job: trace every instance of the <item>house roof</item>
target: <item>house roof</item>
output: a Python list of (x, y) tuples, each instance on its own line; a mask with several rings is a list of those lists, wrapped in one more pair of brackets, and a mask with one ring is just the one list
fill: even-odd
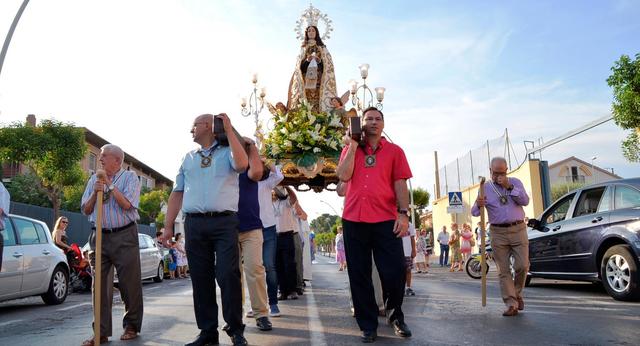
[[(125, 152), (125, 162), (129, 162), (132, 165), (139, 168), (139, 169), (148, 174), (156, 180), (156, 183), (163, 183), (169, 186), (173, 186), (173, 181), (166, 177), (134, 157), (129, 154)], [(105, 145), (111, 143), (106, 140), (87, 128), (83, 127), (85, 134), (86, 141), (91, 144), (99, 148)]]
[[(575, 156), (571, 156), (562, 160), (549, 165), (549, 169), (551, 169), (562, 165), (566, 163), (571, 161), (575, 161), (580, 163), (588, 167), (592, 167), (592, 164), (577, 158)], [(593, 165), (593, 169), (608, 175), (616, 178), (617, 179), (623, 179), (623, 178), (609, 171), (603, 169), (595, 165)]]

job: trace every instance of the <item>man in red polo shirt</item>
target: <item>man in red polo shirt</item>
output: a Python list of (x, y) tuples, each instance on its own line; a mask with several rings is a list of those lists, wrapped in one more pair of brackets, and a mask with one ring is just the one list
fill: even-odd
[(408, 235), (408, 213), (409, 193), (406, 182), (412, 175), (403, 150), (398, 146), (387, 141), (382, 135), (384, 124), (384, 114), (373, 106), (363, 112), (364, 123), (363, 130), (364, 139), (361, 144), (348, 137), (348, 145), (343, 149), (337, 171), (339, 179), (343, 182), (347, 182), (345, 206), (342, 218), (348, 273), (357, 322), (362, 332), (361, 341), (367, 343), (375, 341), (377, 336), (378, 314), (372, 283), (372, 253), (382, 281), (383, 294), (388, 321), (393, 327), (396, 335), (403, 337), (410, 337), (411, 333), (404, 321), (404, 316), (401, 308), (404, 294), (405, 279), (405, 262), (401, 237)]

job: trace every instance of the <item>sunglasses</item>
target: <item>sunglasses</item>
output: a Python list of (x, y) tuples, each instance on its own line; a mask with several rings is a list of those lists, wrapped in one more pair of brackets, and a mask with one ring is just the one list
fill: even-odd
[(68, 221), (66, 221), (62, 220), (62, 221), (59, 222), (63, 224), (68, 224)]

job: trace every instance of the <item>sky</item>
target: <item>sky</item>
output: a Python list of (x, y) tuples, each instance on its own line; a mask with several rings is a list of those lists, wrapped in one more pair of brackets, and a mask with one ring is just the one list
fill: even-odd
[[(564, 134), (591, 121), (610, 114), (612, 93), (606, 82), (611, 66), (622, 54), (633, 55), (640, 52), (640, 2), (632, 0), (593, 1), (366, 1), (326, 1), (313, 1), (313, 5), (330, 16), (334, 30), (325, 42), (333, 58), (339, 93), (347, 90), (349, 79), (359, 79), (358, 65), (370, 63), (368, 86), (384, 86), (387, 90), (384, 102), (385, 130), (391, 140), (404, 149), (413, 172), (412, 186), (425, 188), (433, 195), (435, 179), (434, 151), (438, 152), (440, 167), (508, 131), (519, 160), (524, 158), (524, 140), (543, 142)], [(79, 0), (31, 0), (16, 29), (0, 77), (0, 125), (23, 120), (31, 113), (39, 119), (52, 118), (88, 128), (171, 179), (175, 179), (182, 155), (195, 147), (189, 132), (195, 115), (226, 112), (240, 132), (248, 136), (255, 130), (254, 118), (240, 116), (240, 99), (251, 93), (251, 73), (258, 72), (260, 86), (267, 87), (267, 101), (285, 101), (300, 42), (296, 40), (295, 22), (310, 2), (285, 0), (266, 1), (146, 0), (85, 1)], [(623, 177), (639, 176), (639, 165), (628, 163), (621, 154), (620, 141), (627, 135), (611, 121), (543, 151), (542, 158), (552, 163), (573, 155), (603, 168), (612, 168)], [(342, 201), (333, 193), (299, 193), (301, 204), (312, 218), (323, 213), (340, 212)], [(0, 0), (0, 36), (3, 40), (22, 0)], [(260, 119), (268, 122), (269, 114), (265, 108)]]

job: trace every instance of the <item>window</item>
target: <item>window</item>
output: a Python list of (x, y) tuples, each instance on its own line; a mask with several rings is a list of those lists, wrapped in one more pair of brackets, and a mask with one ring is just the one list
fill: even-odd
[(14, 222), (16, 226), (21, 244), (26, 245), (39, 244), (40, 242), (37, 232), (33, 223), (29, 221), (23, 219), (19, 219), (15, 218)]
[(97, 163), (97, 157), (94, 153), (90, 152), (89, 155), (89, 169), (94, 172), (96, 171)]
[(542, 219), (544, 220), (546, 224), (550, 224), (564, 220), (568, 211), (575, 194), (571, 194), (560, 201), (554, 205), (552, 209), (548, 211)]
[(148, 248), (147, 244), (143, 236), (139, 235), (138, 237), (139, 243), (139, 247), (140, 249), (144, 249)]
[(16, 245), (16, 240), (12, 223), (11, 222), (8, 217), (3, 217), (3, 220), (5, 229), (0, 232), (2, 235), (4, 239), (4, 247), (8, 246), (12, 246)]
[(573, 216), (575, 217), (592, 214), (598, 212), (598, 207), (600, 203), (601, 198), (605, 190), (605, 187), (595, 188), (596, 189), (583, 190), (581, 193), (574, 212)]
[(148, 179), (146, 177), (142, 176), (140, 176), (141, 187), (148, 187)]
[(146, 241), (148, 249), (149, 248), (155, 248), (157, 247), (155, 241), (150, 237), (144, 237)]
[(39, 237), (40, 241), (41, 244), (45, 244), (48, 243), (48, 239), (45, 233), (45, 231), (41, 224), (37, 223), (34, 223), (38, 237)]
[(627, 208), (640, 207), (640, 192), (634, 188), (623, 186), (617, 185), (615, 191), (615, 198), (614, 196), (615, 209), (623, 209)]
[(598, 212), (603, 212), (611, 210), (611, 198), (613, 187), (609, 187), (604, 193), (600, 201), (600, 203), (598, 207)]

